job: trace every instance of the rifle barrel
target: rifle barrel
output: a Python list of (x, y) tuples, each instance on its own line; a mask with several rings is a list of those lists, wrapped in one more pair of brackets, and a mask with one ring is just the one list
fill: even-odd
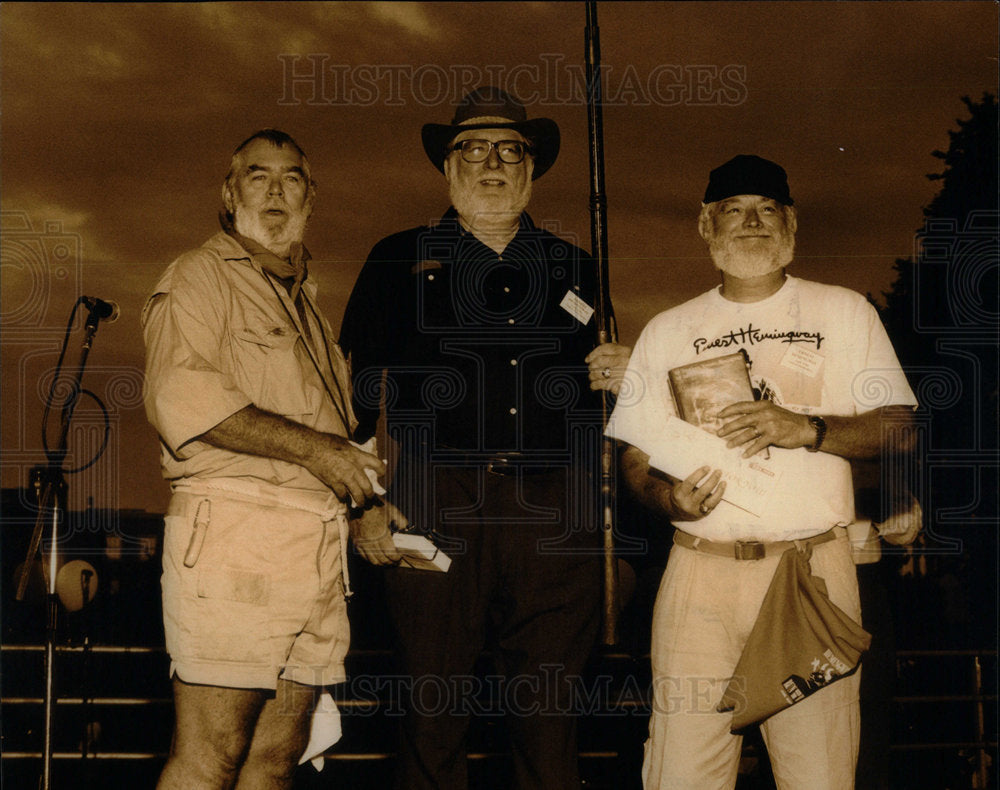
[[(616, 334), (611, 315), (608, 279), (608, 252), (606, 206), (607, 202), (604, 186), (604, 170), (602, 92), (599, 29), (597, 22), (596, 2), (590, 0), (586, 4), (585, 53), (591, 188), (590, 198), (592, 254), (596, 261), (597, 289), (595, 309), (598, 343), (617, 342)], [(613, 520), (615, 488), (615, 449), (613, 440), (602, 436), (601, 445), (601, 475), (600, 494), (602, 509), (603, 560), (603, 643), (614, 646), (618, 640), (618, 569), (614, 546)], [(609, 399), (606, 390), (602, 395), (602, 425), (606, 424), (609, 410)]]

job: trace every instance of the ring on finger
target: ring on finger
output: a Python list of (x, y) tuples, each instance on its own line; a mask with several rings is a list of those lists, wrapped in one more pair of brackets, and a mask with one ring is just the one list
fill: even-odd
[(702, 503), (699, 507), (699, 511), (702, 515), (706, 515), (710, 512), (710, 508), (704, 503)]
[(611, 371), (609, 367), (605, 367), (601, 372), (602, 377), (606, 379), (610, 378), (611, 374)]

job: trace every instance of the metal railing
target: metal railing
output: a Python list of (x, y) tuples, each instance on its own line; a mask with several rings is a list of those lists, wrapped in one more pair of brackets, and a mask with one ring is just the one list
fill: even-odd
[[(977, 751), (973, 788), (987, 788), (992, 753), (997, 751), (996, 733), (986, 732), (986, 704), (997, 702), (997, 694), (984, 692), (983, 665), (988, 658), (996, 662), (997, 650), (900, 650), (895, 653), (897, 663), (944, 658), (968, 659), (968, 693), (919, 693), (894, 696), (892, 701), (898, 705), (925, 705), (961, 703), (973, 703), (971, 727), (973, 740), (924, 741), (891, 744), (892, 751)], [(114, 708), (164, 707), (172, 702), (171, 697), (113, 696), (69, 696), (55, 700), (57, 710), (84, 706)], [(53, 752), (54, 760), (163, 760), (167, 756), (165, 751), (94, 750), (87, 753), (60, 751)], [(93, 645), (89, 646), (56, 646), (56, 656), (80, 654), (134, 656), (166, 655), (163, 647)], [(376, 761), (394, 758), (394, 753), (382, 751), (332, 752), (325, 755), (328, 761)], [(628, 699), (609, 704), (608, 712), (628, 711), (637, 715), (649, 712), (649, 697), (642, 699)], [(337, 701), (338, 707), (363, 713), (378, 711), (381, 700), (342, 699)], [(40, 696), (10, 696), (0, 698), (2, 706), (41, 706), (44, 701)], [(43, 645), (0, 645), (1, 654), (43, 654)], [(4, 760), (41, 759), (42, 751), (6, 750), (0, 756)], [(383, 650), (351, 651), (353, 659), (388, 658), (389, 652)], [(597, 759), (617, 757), (618, 752), (594, 749), (580, 752), (580, 757)], [(605, 653), (602, 659), (607, 662), (619, 661), (626, 666), (637, 661), (627, 654)], [(470, 753), (471, 760), (491, 759), (502, 755), (492, 751)], [(648, 655), (638, 659), (640, 663), (649, 661)]]

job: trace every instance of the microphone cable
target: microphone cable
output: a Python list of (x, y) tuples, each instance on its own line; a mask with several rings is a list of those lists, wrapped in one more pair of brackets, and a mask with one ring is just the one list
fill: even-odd
[[(47, 426), (57, 387), (60, 382), (60, 376), (70, 336), (77, 312), (82, 302), (78, 300), (73, 306), (65, 332), (63, 342), (49, 391), (44, 403), (41, 431), (42, 447), (51, 467), (57, 460), (61, 469), (62, 461), (49, 447), (47, 437)], [(64, 410), (71, 407), (67, 419), (67, 425), (80, 395), (90, 396), (103, 413), (104, 431), (101, 445), (92, 458), (84, 464), (76, 468), (62, 471), (66, 474), (73, 474), (81, 472), (93, 465), (103, 454), (108, 447), (110, 432), (110, 418), (107, 408), (96, 394), (82, 387), (78, 389), (75, 383), (71, 383), (71, 390), (61, 405)]]

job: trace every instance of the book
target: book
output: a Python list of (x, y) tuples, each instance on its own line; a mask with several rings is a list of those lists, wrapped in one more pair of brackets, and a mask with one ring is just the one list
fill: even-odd
[(749, 364), (745, 350), (736, 353), (697, 362), (671, 369), (668, 374), (677, 412), (684, 421), (715, 434), (724, 422), (717, 417), (718, 412), (735, 402), (755, 400), (749, 374)]
[(416, 533), (394, 532), (392, 537), (395, 545), (402, 555), (400, 562), (400, 566), (421, 570), (427, 570), (439, 572), (447, 572), (451, 563), (451, 558), (424, 535)]
[(757, 516), (761, 514), (781, 474), (769, 464), (770, 454), (768, 447), (748, 460), (742, 457), (743, 447), (728, 448), (725, 440), (716, 435), (725, 421), (718, 418), (718, 412), (735, 402), (756, 400), (749, 375), (749, 361), (745, 351), (735, 353), (670, 369), (668, 374), (675, 405), (680, 419), (672, 417), (667, 420), (650, 455), (650, 465), (677, 479), (684, 479), (700, 466), (705, 465), (722, 470), (727, 486), (722, 499)]

